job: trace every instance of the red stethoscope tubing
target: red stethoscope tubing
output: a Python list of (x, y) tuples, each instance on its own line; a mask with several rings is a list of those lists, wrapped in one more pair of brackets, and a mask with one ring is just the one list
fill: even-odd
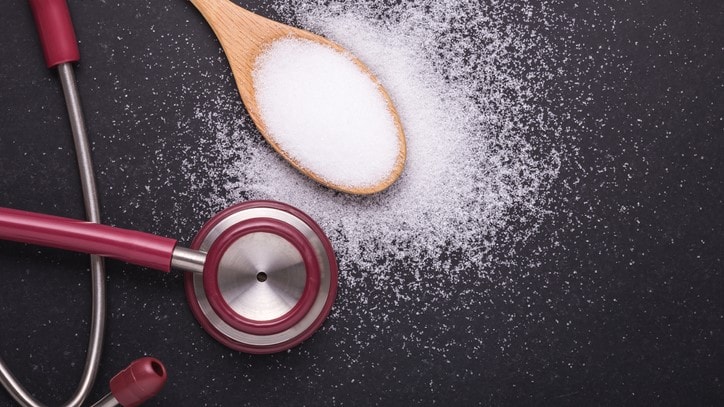
[(99, 255), (166, 272), (170, 271), (173, 253), (177, 240), (142, 232), (118, 228), (84, 221), (25, 211), (0, 207), (0, 239), (32, 244), (91, 254)]

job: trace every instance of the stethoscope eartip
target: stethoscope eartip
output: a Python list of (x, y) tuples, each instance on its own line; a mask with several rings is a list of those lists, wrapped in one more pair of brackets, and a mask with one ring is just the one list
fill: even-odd
[[(121, 371), (110, 380), (110, 392), (102, 401), (112, 401), (123, 406), (137, 406), (143, 403), (160, 392), (164, 385), (167, 379), (167, 375), (166, 370), (162, 362), (152, 357), (144, 357), (134, 361), (126, 368)], [(105, 405), (100, 402), (95, 405)]]

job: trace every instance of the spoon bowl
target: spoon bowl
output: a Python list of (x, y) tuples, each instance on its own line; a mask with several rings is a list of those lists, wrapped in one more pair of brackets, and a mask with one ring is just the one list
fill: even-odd
[[(377, 193), (387, 188), (399, 178), (403, 170), (406, 157), (406, 144), (404, 132), (397, 112), (387, 92), (367, 66), (338, 44), (316, 34), (271, 20), (253, 13), (227, 0), (191, 0), (192, 4), (198, 9), (214, 31), (223, 48), (231, 67), (240, 95), (250, 116), (262, 135), (273, 148), (294, 167), (307, 176), (328, 187), (346, 193), (362, 195)], [(345, 56), (354, 63), (359, 70), (367, 76), (382, 96), (395, 128), (398, 148), (394, 162), (386, 176), (365, 185), (346, 185), (340, 182), (330, 180), (322, 174), (314, 171), (283, 148), (275, 137), (268, 130), (268, 126), (265, 122), (256, 96), (253, 73), (257, 59), (274, 42), (284, 38), (294, 38), (308, 41), (325, 46)]]

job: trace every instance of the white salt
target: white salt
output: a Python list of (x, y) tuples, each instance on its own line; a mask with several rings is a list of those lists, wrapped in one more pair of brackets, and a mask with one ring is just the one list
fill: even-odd
[[(492, 335), (484, 322), (467, 329), (457, 324), (454, 342), (439, 337), (450, 328), (439, 323), (469, 316), (471, 322), (505, 302), (528, 298), (546, 285), (535, 258), (517, 251), (534, 237), (555, 246), (554, 237), (548, 238), (550, 213), (559, 210), (550, 195), (576, 189), (560, 185), (559, 170), (561, 161), (574, 159), (569, 133), (576, 131), (564, 117), (581, 102), (549, 92), (551, 80), (571, 66), (566, 50), (551, 44), (546, 32), (532, 29), (539, 26), (559, 26), (544, 0), (539, 6), (521, 2), (535, 13), (525, 25), (520, 2), (481, 2), (477, 0), (401, 0), (396, 2), (324, 0), (278, 0), (270, 3), (283, 20), (332, 39), (366, 62), (385, 86), (404, 124), (408, 150), (406, 167), (401, 179), (381, 194), (363, 197), (337, 193), (296, 172), (268, 146), (245, 116), (237, 94), (222, 76), (216, 89), (205, 83), (191, 94), (199, 99), (195, 121), (203, 126), (205, 136), (176, 154), (183, 159), (189, 192), (177, 187), (176, 195), (180, 201), (192, 200), (207, 215), (246, 199), (274, 199), (292, 204), (311, 215), (329, 235), (340, 263), (339, 295), (324, 328), (334, 332), (335, 353), (343, 352), (341, 363), (356, 364), (375, 363), (364, 352), (392, 338), (394, 351), (467, 355), (474, 359), (479, 349), (489, 349), (491, 334), (503, 348), (538, 317), (525, 313), (493, 318)], [(543, 253), (551, 247), (541, 244), (536, 252)], [(173, 179), (175, 172), (163, 176)]]
[(346, 55), (327, 46), (309, 40), (287, 37), (275, 41), (256, 59), (253, 77), (256, 98), (262, 119), (270, 136), (296, 163), (333, 184), (356, 188), (370, 187), (383, 181), (393, 172), (400, 147), (394, 120), (378, 85)]

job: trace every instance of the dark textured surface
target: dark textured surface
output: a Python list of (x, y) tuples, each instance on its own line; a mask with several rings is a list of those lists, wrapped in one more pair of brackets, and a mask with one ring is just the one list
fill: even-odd
[[(580, 122), (577, 163), (563, 163), (559, 215), (520, 251), (521, 257), (548, 247), (535, 272), (511, 292), (515, 296), (442, 321), (430, 313), (410, 317), (405, 310), (389, 310), (403, 321), (391, 337), (381, 337), (379, 349), (364, 353), (362, 369), (339, 363), (339, 354), (354, 351), (333, 346), (344, 331), (322, 331), (300, 347), (284, 354), (260, 357), (230, 352), (204, 334), (186, 307), (181, 278), (108, 261), (108, 327), (101, 369), (92, 400), (106, 393), (109, 378), (133, 359), (148, 354), (163, 360), (169, 371), (169, 384), (149, 405), (383, 405), (449, 403), (461, 404), (638, 405), (721, 405), (724, 401), (724, 281), (722, 260), (724, 220), (724, 7), (718, 2), (635, 2), (612, 6), (558, 5), (567, 15), (602, 24), (616, 21), (615, 31), (585, 24), (576, 35), (572, 61), (592, 58), (601, 66), (587, 77), (560, 78), (560, 100), (578, 96), (566, 93), (570, 82), (587, 83), (592, 101), (573, 114)], [(234, 87), (212, 31), (189, 3), (175, 2), (70, 2), (83, 58), (76, 71), (93, 145), (104, 217), (111, 224), (175, 236), (187, 243), (204, 220), (194, 217), (195, 198), (168, 197), (174, 191), (184, 191), (190, 181), (182, 176), (159, 184), (156, 173), (174, 173), (177, 161), (157, 159), (178, 136), (193, 143), (193, 131), (178, 132), (178, 122), (192, 128), (195, 103), (178, 90), (185, 86)], [(4, 45), (0, 54), (0, 205), (72, 217), (83, 216), (71, 137), (57, 75), (45, 68), (26, 2), (11, 0), (0, 17)], [(71, 395), (82, 368), (87, 337), (90, 297), (86, 256), (10, 243), (0, 243), (0, 354), (33, 393), (52, 406)], [(445, 365), (423, 353), (390, 351), (421, 324), (428, 327), (446, 324), (430, 341), (454, 341), (461, 330), (478, 332), (486, 347), (448, 356)], [(495, 330), (511, 317), (523, 318), (513, 335)], [(496, 276), (516, 282), (516, 269), (501, 266)], [(178, 40), (179, 47), (159, 47), (158, 35)], [(600, 49), (615, 47), (617, 60), (601, 60)], [(0, 405), (11, 405), (8, 395), (0, 392)], [(272, 18), (269, 10), (250, 7)]]

